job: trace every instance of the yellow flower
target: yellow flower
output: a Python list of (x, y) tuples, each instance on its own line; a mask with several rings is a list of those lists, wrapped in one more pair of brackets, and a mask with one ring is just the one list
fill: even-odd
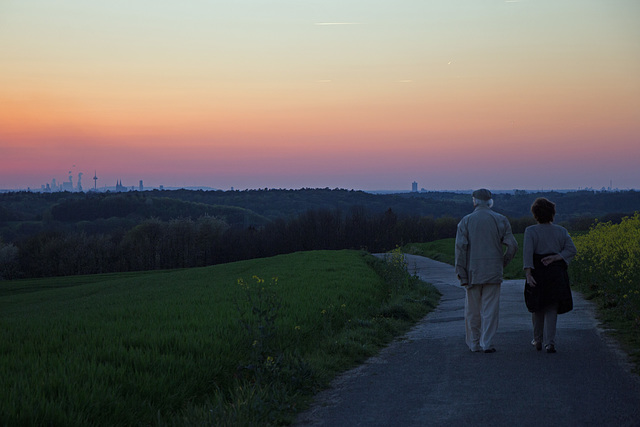
[(298, 331), (302, 329), (301, 328), (300, 326), (295, 326), (295, 328), (294, 329)]
[(325, 309), (324, 308), (321, 312), (322, 315), (323, 313), (323, 315), (327, 313)]

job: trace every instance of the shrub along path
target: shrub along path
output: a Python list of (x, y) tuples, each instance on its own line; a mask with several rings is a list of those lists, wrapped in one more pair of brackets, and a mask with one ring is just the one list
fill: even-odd
[(640, 379), (631, 373), (624, 357), (599, 329), (592, 306), (579, 295), (574, 293), (574, 311), (558, 317), (557, 354), (538, 353), (531, 344), (531, 320), (523, 302), (523, 280), (505, 280), (501, 289), (500, 325), (494, 343), (498, 352), (491, 354), (469, 352), (464, 342), (464, 292), (455, 279), (453, 267), (424, 257), (407, 255), (410, 272), (415, 271), (424, 280), (434, 284), (443, 295), (439, 306), (407, 334), (361, 366), (337, 378), (329, 389), (319, 394), (310, 409), (299, 416), (295, 424), (301, 426), (430, 426), (495, 425), (499, 426), (570, 425), (591, 425), (640, 426)]

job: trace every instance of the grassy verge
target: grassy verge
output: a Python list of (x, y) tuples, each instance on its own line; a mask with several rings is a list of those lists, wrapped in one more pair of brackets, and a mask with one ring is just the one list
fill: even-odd
[(0, 282), (0, 425), (223, 425), (281, 425), (290, 422), (294, 414), (338, 373), (366, 359), (437, 305), (438, 295), (433, 288), (408, 275), (400, 262), (385, 263), (365, 253), (354, 251), (316, 251), (196, 269), (132, 274), (117, 274), (7, 282)]
[[(426, 243), (413, 243), (405, 246), (403, 249), (406, 253), (424, 256), (439, 261), (454, 265), (455, 261), (455, 239), (449, 238)], [(524, 279), (522, 256), (523, 238), (523, 233), (514, 235), (519, 246), (518, 251), (510, 264), (504, 269), (504, 279)]]

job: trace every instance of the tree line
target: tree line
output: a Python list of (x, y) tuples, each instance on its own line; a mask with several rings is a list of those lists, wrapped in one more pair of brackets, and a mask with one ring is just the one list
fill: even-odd
[[(32, 193), (5, 195), (0, 211), (4, 218), (0, 218), (0, 279), (6, 279), (197, 267), (307, 250), (364, 249), (373, 252), (383, 252), (405, 244), (454, 237), (459, 218), (473, 209), (468, 194), (456, 194), (448, 198), (446, 194), (438, 193), (431, 200), (425, 195), (397, 195), (392, 198), (375, 199), (373, 204), (347, 204), (349, 194), (357, 200), (376, 196), (343, 190), (287, 190), (277, 191), (265, 190), (247, 195), (242, 192), (228, 192), (239, 206), (211, 205), (208, 192), (160, 192), (116, 194), (97, 194), (37, 195)], [(520, 196), (496, 195), (496, 208), (498, 212), (512, 211), (510, 218), (514, 233), (520, 233), (534, 222), (530, 215), (514, 216), (520, 212), (512, 207), (517, 204), (530, 206), (533, 195), (529, 195), (526, 204)], [(560, 222), (570, 230), (588, 230), (594, 220), (593, 211), (581, 217), (573, 211)], [(299, 213), (290, 207), (293, 200), (306, 200), (304, 205), (313, 207)], [(634, 204), (637, 193), (620, 200), (619, 206)], [(623, 214), (608, 213), (599, 219), (619, 221)], [(566, 207), (574, 197), (562, 199), (558, 194), (559, 205)], [(385, 200), (394, 206), (380, 209)], [(251, 200), (254, 195), (258, 199), (244, 205), (243, 200)], [(430, 202), (432, 206), (428, 214), (423, 213)], [(327, 201), (332, 196), (337, 196), (333, 203)], [(408, 209), (417, 200), (416, 209)], [(597, 207), (592, 198), (591, 209)], [(511, 206), (505, 202), (513, 198)], [(443, 214), (448, 210), (456, 214)]]
[(346, 212), (321, 208), (308, 211), (289, 220), (279, 218), (263, 226), (233, 227), (221, 219), (206, 215), (196, 218), (179, 218), (167, 220), (156, 218), (146, 219), (128, 230), (119, 230), (109, 234), (80, 231), (41, 231), (12, 243), (0, 243), (0, 274), (3, 279), (38, 277), (197, 267), (301, 251), (321, 249), (363, 249), (375, 252), (384, 251), (409, 242), (430, 241), (455, 235), (457, 220), (452, 217), (399, 217), (390, 209), (381, 214), (371, 213), (361, 206), (354, 206)]

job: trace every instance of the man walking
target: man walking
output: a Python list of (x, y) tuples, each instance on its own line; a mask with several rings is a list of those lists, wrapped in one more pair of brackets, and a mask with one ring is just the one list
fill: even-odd
[[(491, 192), (486, 189), (480, 189), (473, 192), (474, 211), (463, 218), (458, 225), (455, 246), (455, 270), (462, 286), (466, 288), (465, 311), (466, 342), (472, 352), (492, 353), (496, 351), (491, 343), (498, 327), (500, 288), (503, 278), (503, 269), (515, 256), (518, 246), (506, 217), (490, 210), (493, 205)], [(506, 253), (502, 248), (506, 245)]]

